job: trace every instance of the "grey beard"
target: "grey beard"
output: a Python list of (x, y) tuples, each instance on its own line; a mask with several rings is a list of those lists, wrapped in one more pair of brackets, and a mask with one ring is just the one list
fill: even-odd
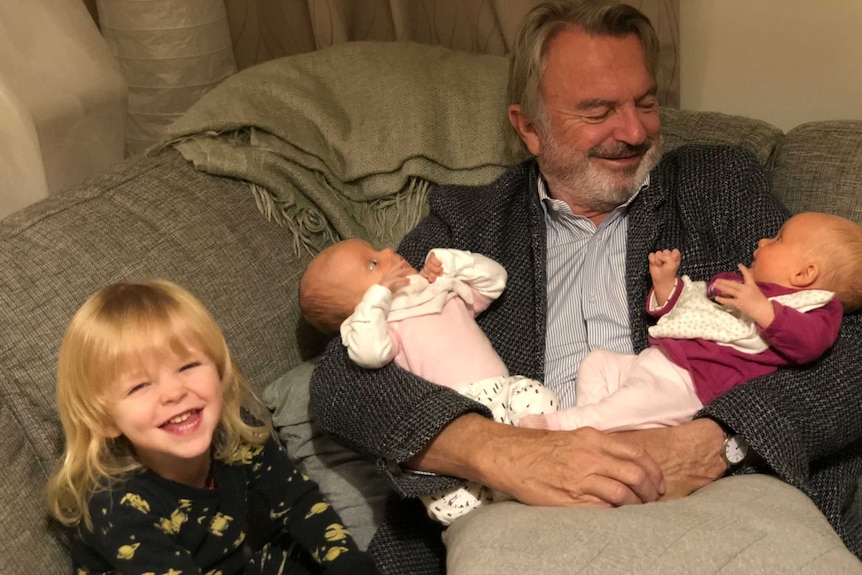
[(550, 151), (540, 161), (540, 167), (545, 178), (567, 189), (571, 197), (575, 197), (578, 204), (583, 209), (600, 213), (608, 213), (618, 206), (628, 202), (638, 191), (649, 173), (657, 164), (662, 156), (658, 142), (651, 141), (642, 146), (646, 149), (638, 166), (624, 184), (620, 185), (613, 176), (595, 169), (589, 161), (589, 157), (610, 158), (629, 156), (635, 148), (622, 144), (610, 150), (592, 149), (586, 158), (573, 158), (571, 154), (564, 152), (553, 142), (545, 149)]

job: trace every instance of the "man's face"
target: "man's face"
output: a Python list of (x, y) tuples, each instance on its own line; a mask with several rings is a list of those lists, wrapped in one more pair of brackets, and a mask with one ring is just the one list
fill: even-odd
[(636, 36), (615, 37), (590, 35), (570, 27), (558, 34), (549, 45), (542, 89), (545, 118), (536, 124), (533, 145), (527, 139), (528, 146), (537, 157), (543, 174), (550, 184), (553, 195), (588, 212), (606, 213), (629, 199), (638, 189), (659, 158), (660, 119), (655, 84), (646, 66), (643, 49)]

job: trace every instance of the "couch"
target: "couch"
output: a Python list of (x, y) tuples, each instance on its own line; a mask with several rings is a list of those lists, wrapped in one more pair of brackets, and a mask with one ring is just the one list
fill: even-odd
[[(340, 236), (359, 235), (391, 245), (422, 216), (429, 187), (436, 182), (482, 183), (518, 159), (503, 146), (505, 61), (503, 57), (460, 54), (441, 48), (359, 42), (271, 62), (242, 71), (195, 105), (173, 130), (170, 142), (58, 195), (46, 199), (0, 221), (0, 492), (0, 574), (61, 573), (70, 569), (64, 533), (45, 518), (43, 487), (62, 448), (62, 433), (54, 407), (54, 377), (59, 344), (68, 320), (87, 297), (111, 281), (148, 276), (170, 278), (197, 294), (221, 324), (233, 354), (256, 391), (272, 408), (275, 426), (289, 453), (320, 483), (363, 545), (368, 545), (389, 493), (374, 463), (338, 445), (317, 430), (308, 413), (308, 377), (325, 340), (302, 321), (297, 304), (298, 279), (314, 252)], [(512, 503), (498, 504), (455, 524), (446, 534), (449, 573), (787, 573), (862, 573), (862, 563), (846, 549), (825, 518), (802, 493), (766, 475), (725, 478), (704, 489), (723, 489), (738, 501), (736, 507), (717, 508), (690, 495), (692, 506), (671, 502), (609, 510), (539, 509)], [(745, 146), (768, 168), (775, 192), (793, 212), (812, 210), (837, 213), (862, 223), (862, 121), (809, 122), (785, 133), (762, 121), (717, 113), (662, 109), (664, 150), (687, 144), (718, 143)], [(252, 97), (253, 124), (249, 109), (235, 115), (225, 102)], [(332, 78), (338, 66), (342, 75), (356, 69), (356, 77)]]

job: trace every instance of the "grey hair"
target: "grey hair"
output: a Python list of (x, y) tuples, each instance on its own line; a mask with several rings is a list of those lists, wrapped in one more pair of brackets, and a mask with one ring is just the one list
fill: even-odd
[[(527, 14), (521, 23), (509, 54), (509, 75), (507, 91), (509, 104), (519, 104), (524, 117), (529, 121), (542, 126), (546, 120), (541, 91), (547, 56), (548, 44), (563, 30), (572, 26), (591, 34), (618, 37), (634, 34), (643, 46), (647, 67), (651, 76), (655, 81), (659, 58), (659, 40), (650, 20), (641, 12), (632, 6), (609, 0), (553, 0), (537, 6)], [(523, 156), (526, 148), (517, 131), (512, 127), (509, 142), (510, 151), (516, 156)]]

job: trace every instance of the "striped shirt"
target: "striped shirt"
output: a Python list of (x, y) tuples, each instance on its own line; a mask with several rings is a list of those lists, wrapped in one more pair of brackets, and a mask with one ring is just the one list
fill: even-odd
[[(573, 214), (566, 203), (549, 197), (544, 179), (539, 177), (538, 187), (547, 229), (547, 333), (545, 359), (545, 384), (559, 396), (561, 409), (575, 406), (575, 381), (579, 363), (590, 350), (604, 349), (627, 354), (633, 354), (625, 280), (625, 269), (627, 230), (627, 209), (634, 197), (611, 212), (597, 228), (589, 218)], [(638, 193), (650, 184), (648, 176)]]

